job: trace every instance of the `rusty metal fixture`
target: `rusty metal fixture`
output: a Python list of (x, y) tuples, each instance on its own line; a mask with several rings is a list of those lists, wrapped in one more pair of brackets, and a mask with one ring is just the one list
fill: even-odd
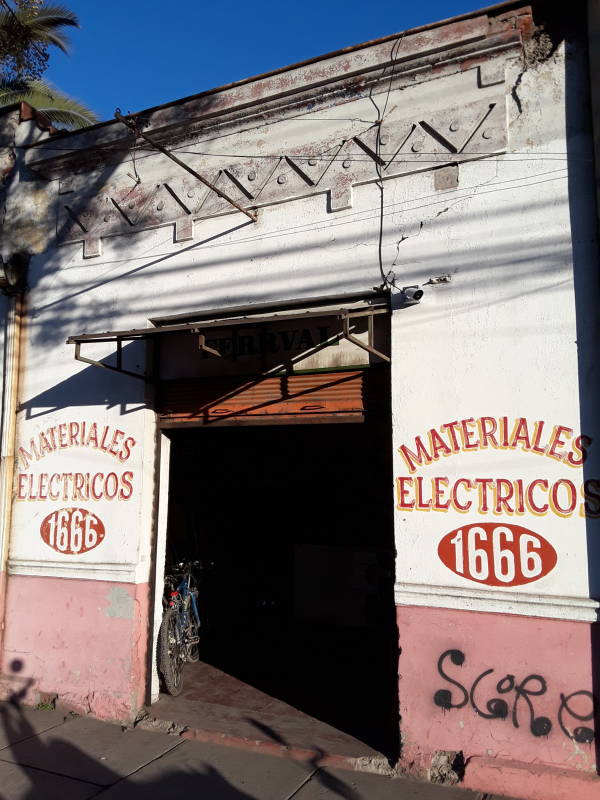
[(192, 168), (172, 153), (141, 130), (134, 119), (129, 119), (121, 114), (120, 109), (115, 109), (115, 118), (133, 131), (135, 135), (144, 139), (154, 148), (169, 158), (185, 170), (227, 202), (247, 216), (254, 222), (257, 220), (257, 214), (246, 209), (241, 206), (234, 200), (211, 183)]
[[(123, 368), (122, 357), (122, 348), (123, 342), (145, 339), (151, 339), (158, 335), (167, 335), (173, 333), (187, 332), (198, 336), (198, 349), (216, 357), (221, 357), (221, 353), (207, 345), (204, 331), (212, 328), (233, 327), (324, 317), (336, 317), (340, 322), (341, 330), (329, 339), (291, 359), (290, 363), (296, 363), (344, 338), (373, 355), (389, 363), (391, 357), (373, 347), (373, 317), (377, 315), (389, 313), (387, 298), (380, 294), (379, 304), (365, 304), (359, 307), (335, 306), (317, 309), (290, 311), (282, 313), (256, 313), (258, 309), (251, 310), (246, 307), (244, 316), (233, 316), (231, 312), (223, 317), (217, 315), (193, 321), (163, 325), (155, 327), (103, 332), (95, 334), (82, 334), (67, 338), (67, 344), (75, 344), (75, 359), (79, 361), (147, 381), (151, 379), (148, 374), (136, 373)], [(116, 366), (84, 357), (81, 353), (82, 344), (91, 342), (114, 342), (116, 346)], [(352, 321), (361, 317), (367, 317), (368, 325), (368, 344), (354, 336)], [(260, 375), (265, 377), (281, 370), (283, 364), (277, 366)]]

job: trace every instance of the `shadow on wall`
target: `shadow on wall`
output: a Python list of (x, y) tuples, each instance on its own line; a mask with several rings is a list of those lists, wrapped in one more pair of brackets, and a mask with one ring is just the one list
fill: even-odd
[[(50, 800), (67, 797), (90, 798), (105, 792), (115, 800), (144, 800), (177, 796), (186, 796), (219, 800), (260, 800), (255, 796), (239, 790), (233, 785), (212, 765), (199, 759), (192, 769), (166, 770), (153, 780), (132, 779), (132, 775), (123, 776), (66, 739), (55, 734), (64, 723), (38, 734), (32, 725), (22, 704), (34, 682), (32, 678), (20, 677), (25, 665), (19, 658), (10, 663), (13, 681), (22, 687), (12, 693), (7, 702), (0, 703), (0, 749), (8, 748), (11, 757), (0, 757), (0, 800)], [(312, 779), (325, 789), (344, 800), (363, 800), (362, 796), (343, 781), (319, 766), (320, 760), (328, 754), (317, 750), (313, 758), (305, 762), (306, 780)], [(286, 741), (272, 729), (250, 720), (276, 743), (287, 745)], [(162, 757), (153, 753), (141, 770), (136, 768), (133, 774), (137, 774)], [(24, 774), (15, 779), (13, 770), (20, 770)], [(194, 744), (181, 740), (175, 747)], [(32, 748), (26, 744), (33, 740), (36, 745)], [(21, 789), (25, 777), (25, 789)]]
[[(598, 235), (598, 220), (595, 196), (594, 173), (586, 164), (593, 161), (591, 103), (589, 84), (585, 15), (585, 4), (580, 4), (578, 14), (569, 15), (574, 28), (566, 43), (566, 68), (565, 83), (569, 196), (577, 330), (578, 366), (581, 431), (592, 439), (589, 456), (584, 465), (584, 481), (592, 480), (597, 486), (600, 473), (600, 430), (598, 410), (600, 406), (600, 367), (598, 357), (600, 337), (600, 320), (598, 309), (600, 290)], [(588, 518), (586, 524), (588, 577), (590, 598), (600, 599), (600, 519)], [(596, 758), (596, 773), (600, 773), (600, 621), (591, 625), (592, 678), (594, 701), (594, 718)], [(561, 24), (567, 24), (567, 18), (561, 13)], [(573, 738), (579, 742), (576, 727)], [(556, 375), (560, 381), (560, 364)]]
[[(88, 366), (37, 395), (19, 404), (18, 412), (25, 412), (26, 419), (32, 419), (63, 409), (90, 406), (97, 408), (104, 406), (107, 410), (118, 406), (122, 416), (146, 407), (146, 403), (139, 398), (144, 398), (144, 385), (142, 381), (95, 366)], [(144, 356), (135, 359), (134, 350), (139, 352), (140, 343), (136, 342), (123, 347), (123, 368), (140, 371), (139, 361), (143, 362)], [(103, 363), (114, 365), (115, 355), (99, 360)], [(83, 347), (81, 355), (85, 355)], [(74, 351), (71, 355), (74, 361)], [(77, 367), (78, 361), (73, 365)]]

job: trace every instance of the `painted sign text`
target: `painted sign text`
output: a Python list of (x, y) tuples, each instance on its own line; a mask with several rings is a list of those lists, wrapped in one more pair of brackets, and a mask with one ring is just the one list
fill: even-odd
[(536, 580), (548, 574), (556, 565), (557, 555), (552, 545), (539, 535), (521, 526), (507, 524), (501, 525), (494, 523), (480, 523), (473, 525), (467, 525), (452, 531), (442, 538), (438, 547), (438, 554), (442, 562), (455, 573), (470, 580), (492, 586), (519, 586)]
[(104, 538), (105, 534), (104, 525), (98, 517), (90, 512), (80, 508), (64, 508), (51, 513), (41, 522), (40, 533), (43, 540), (47, 545), (56, 551), (67, 555), (84, 553), (98, 546)]

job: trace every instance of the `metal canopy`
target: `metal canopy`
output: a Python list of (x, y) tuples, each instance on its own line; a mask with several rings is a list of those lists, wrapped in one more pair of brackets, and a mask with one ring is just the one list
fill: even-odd
[[(365, 302), (364, 295), (362, 302), (350, 301), (345, 305), (326, 305), (326, 299), (322, 298), (323, 306), (317, 308), (313, 306), (309, 309), (266, 313), (268, 306), (256, 307), (251, 310), (255, 313), (237, 314), (221, 317), (198, 314), (193, 321), (169, 324), (162, 324), (152, 327), (79, 334), (68, 338), (65, 343), (75, 345), (75, 360), (147, 381), (149, 375), (133, 372), (122, 367), (122, 343), (146, 339), (151, 340), (158, 336), (187, 332), (198, 336), (198, 346), (200, 350), (215, 357), (222, 357), (221, 353), (206, 344), (205, 330), (222, 327), (252, 326), (280, 322), (301, 320), (326, 317), (334, 317), (340, 320), (340, 331), (329, 344), (333, 344), (343, 338), (364, 350), (390, 363), (390, 357), (376, 349), (373, 344), (373, 316), (388, 313), (387, 297), (379, 297)], [(81, 346), (85, 344), (114, 342), (116, 346), (116, 366), (85, 357), (81, 353)], [(368, 317), (368, 344), (353, 335), (352, 319)], [(300, 361), (312, 354), (312, 350), (302, 354)]]

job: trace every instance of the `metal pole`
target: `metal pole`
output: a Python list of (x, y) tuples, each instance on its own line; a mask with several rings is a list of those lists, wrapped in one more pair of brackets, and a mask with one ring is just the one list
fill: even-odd
[(128, 119), (121, 114), (119, 109), (115, 109), (115, 118), (124, 124), (129, 128), (138, 136), (146, 140), (154, 148), (168, 157), (227, 202), (247, 216), (255, 223), (257, 219), (257, 214), (249, 211), (240, 206), (238, 203), (207, 180), (192, 168), (146, 134), (138, 128), (137, 124), (132, 120)]

